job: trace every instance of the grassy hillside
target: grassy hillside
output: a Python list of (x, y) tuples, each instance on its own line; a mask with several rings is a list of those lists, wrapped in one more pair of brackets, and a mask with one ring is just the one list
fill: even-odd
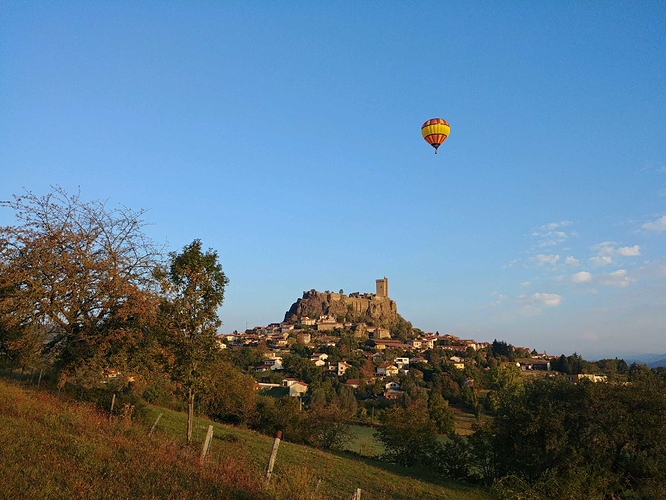
[[(273, 440), (254, 432), (216, 424), (210, 459), (203, 467), (198, 462), (200, 447), (210, 422), (198, 418), (195, 429), (196, 445), (190, 450), (184, 444), (185, 415), (158, 408), (149, 408), (145, 423), (129, 423), (120, 418), (110, 422), (108, 416), (87, 405), (61, 400), (45, 392), (38, 393), (0, 378), (0, 499), (41, 498), (123, 499), (128, 498), (216, 499), (233, 498), (261, 499), (350, 498), (356, 487), (363, 489), (363, 499), (489, 499), (484, 491), (455, 483), (446, 483), (428, 476), (410, 477), (413, 471), (341, 454), (334, 454), (284, 442), (280, 445), (273, 483), (266, 485), (262, 478)], [(148, 438), (148, 429), (159, 413), (163, 413), (156, 433)]]

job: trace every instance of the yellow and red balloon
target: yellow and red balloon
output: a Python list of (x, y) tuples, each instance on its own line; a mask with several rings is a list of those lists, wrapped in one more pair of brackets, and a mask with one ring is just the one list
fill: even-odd
[(450, 127), (447, 121), (440, 118), (435, 118), (426, 121), (421, 128), (422, 135), (425, 141), (435, 148), (435, 154), (437, 154), (437, 148), (448, 138), (450, 131)]

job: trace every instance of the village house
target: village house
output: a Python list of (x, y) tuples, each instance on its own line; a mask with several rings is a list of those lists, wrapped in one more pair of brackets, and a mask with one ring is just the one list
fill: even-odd
[(313, 363), (317, 366), (324, 366), (326, 363), (326, 359), (328, 359), (328, 355), (324, 353), (313, 353), (310, 357), (310, 361), (315, 362)]
[(423, 341), (420, 339), (412, 339), (407, 341), (407, 345), (408, 343), (413, 349), (418, 350), (422, 349), (423, 347)]
[(369, 326), (365, 328), (369, 337), (375, 339), (390, 339), (390, 330), (386, 328), (374, 326)]
[(330, 363), (328, 367), (328, 371), (335, 373), (338, 377), (344, 376), (347, 370), (353, 366), (343, 361), (335, 362)]
[(312, 318), (305, 316), (300, 319), (300, 324), (306, 326), (313, 326), (316, 324), (316, 320)]
[(532, 370), (549, 371), (551, 370), (551, 366), (549, 361), (539, 360), (531, 360), (527, 361), (519, 361), (519, 365), (522, 370)]
[(382, 364), (376, 368), (376, 374), (379, 376), (398, 376), (399, 370), (396, 366), (392, 364), (387, 362)]
[(353, 389), (357, 389), (358, 388), (360, 384), (360, 380), (358, 379), (348, 379), (345, 383), (346, 386), (349, 386), (353, 388)]
[(302, 381), (298, 381), (289, 385), (289, 397), (297, 397), (301, 396), (307, 392), (308, 388), (308, 384)]
[(267, 359), (266, 358), (265, 365), (266, 365), (270, 366), (270, 370), (276, 371), (274, 370), (280, 370), (284, 369), (282, 364), (283, 360), (281, 356), (274, 356)]
[(303, 344), (309, 344), (311, 341), (311, 334), (308, 332), (302, 332), (298, 333), (297, 338), (298, 343)]
[(378, 350), (382, 350), (387, 348), (398, 349), (411, 349), (412, 346), (408, 344), (403, 344), (400, 340), (392, 339), (379, 340), (375, 339), (370, 339), (366, 344), (371, 347), (373, 347)]
[(316, 329), (319, 331), (328, 331), (338, 329), (343, 329), (343, 324), (338, 322), (334, 317), (328, 316), (323, 316), (316, 322)]
[(453, 365), (456, 369), (463, 370), (464, 370), (465, 366), (465, 360), (462, 358), (458, 356), (452, 356), (448, 359)]
[(476, 351), (477, 349), (478, 351), (478, 344), (473, 340), (465, 339), (467, 340), (461, 340), (459, 341), (460, 345), (462, 345), (466, 347), (470, 347)]
[(404, 393), (404, 391), (388, 389), (386, 390), (385, 390), (383, 394), (384, 398), (390, 400), (394, 400), (398, 399), (399, 395)]
[(405, 357), (398, 357), (393, 360), (393, 363), (400, 369), (404, 369), (409, 367), (409, 358)]

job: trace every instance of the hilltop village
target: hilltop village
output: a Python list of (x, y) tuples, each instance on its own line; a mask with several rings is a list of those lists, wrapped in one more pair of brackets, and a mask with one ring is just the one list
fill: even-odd
[(574, 356), (572, 361), (563, 356), (550, 356), (525, 347), (515, 347), (497, 340), (492, 343), (460, 338), (455, 335), (425, 332), (413, 327), (398, 314), (396, 304), (388, 297), (388, 278), (376, 279), (376, 293), (353, 293), (348, 296), (343, 293), (308, 291), (286, 312), (284, 321), (229, 334), (217, 335), (218, 345), (223, 349), (248, 350), (248, 354), (236, 352), (236, 364), (253, 375), (258, 390), (281, 388), (292, 397), (307, 395), (311, 384), (319, 388), (323, 382), (338, 390), (342, 386), (352, 387), (359, 399), (372, 398), (394, 400), (406, 393), (415, 393), (415, 387), (436, 387), (449, 402), (459, 404), (471, 411), (479, 412), (479, 395), (497, 387), (497, 381), (488, 380), (487, 372), (492, 368), (513, 368), (525, 374), (554, 376), (553, 365), (558, 369), (563, 359), (567, 365), (579, 362), (580, 366), (572, 370), (567, 368), (563, 371), (573, 382), (583, 377), (595, 381), (605, 380), (606, 376), (597, 374), (599, 368)]

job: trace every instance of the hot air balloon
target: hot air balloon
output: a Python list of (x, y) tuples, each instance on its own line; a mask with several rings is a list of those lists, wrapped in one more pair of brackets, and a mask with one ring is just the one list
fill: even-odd
[(435, 148), (435, 154), (437, 154), (437, 149), (447, 138), (450, 132), (450, 127), (447, 121), (440, 118), (435, 118), (426, 121), (421, 128), (422, 135), (425, 141)]

